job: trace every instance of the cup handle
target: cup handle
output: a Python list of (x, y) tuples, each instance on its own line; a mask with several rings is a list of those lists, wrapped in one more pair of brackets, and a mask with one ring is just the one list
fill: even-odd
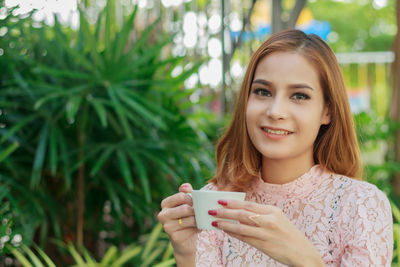
[(190, 193), (186, 193), (186, 194), (192, 198), (192, 194)]

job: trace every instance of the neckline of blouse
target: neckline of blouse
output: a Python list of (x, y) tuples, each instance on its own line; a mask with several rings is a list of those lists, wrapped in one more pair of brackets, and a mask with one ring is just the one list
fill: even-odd
[(325, 179), (330, 176), (330, 173), (326, 171), (318, 164), (312, 166), (309, 171), (292, 181), (284, 184), (275, 184), (264, 182), (260, 173), (258, 179), (254, 184), (254, 193), (268, 194), (272, 197), (279, 198), (286, 198), (303, 197), (307, 195), (317, 188)]

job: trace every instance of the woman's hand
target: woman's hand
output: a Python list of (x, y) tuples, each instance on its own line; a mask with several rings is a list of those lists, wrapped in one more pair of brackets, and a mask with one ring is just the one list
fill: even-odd
[[(283, 212), (278, 207), (245, 201), (231, 200), (220, 200), (218, 203), (225, 207), (217, 210), (208, 211), (210, 215), (214, 215), (217, 219), (212, 224), (230, 235), (253, 246), (267, 255), (284, 264), (292, 266), (324, 266), (323, 262), (317, 250), (304, 235), (294, 226)], [(225, 221), (218, 221), (218, 218), (237, 220), (241, 224)]]
[(192, 198), (186, 194), (192, 192), (192, 186), (187, 183), (181, 185), (179, 189), (180, 192), (164, 199), (161, 204), (162, 209), (156, 218), (161, 222), (165, 231), (169, 237), (174, 250), (175, 257), (178, 263), (179, 259), (184, 259), (185, 263), (179, 265), (185, 265), (189, 262), (194, 261), (196, 250), (197, 233), (199, 232), (196, 225), (194, 213)]

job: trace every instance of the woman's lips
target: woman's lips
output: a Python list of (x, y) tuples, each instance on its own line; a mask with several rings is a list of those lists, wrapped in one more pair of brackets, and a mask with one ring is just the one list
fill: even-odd
[(293, 132), (283, 129), (277, 128), (263, 127), (261, 128), (263, 132), (263, 133), (267, 138), (277, 140), (285, 138), (292, 134), (293, 134)]
[(275, 128), (265, 127), (261, 127), (261, 129), (265, 132), (269, 134), (280, 135), (288, 135), (293, 133), (293, 132), (283, 129)]

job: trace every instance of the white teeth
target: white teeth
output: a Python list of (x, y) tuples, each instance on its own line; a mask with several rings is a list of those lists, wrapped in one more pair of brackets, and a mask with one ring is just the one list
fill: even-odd
[(261, 128), (268, 133), (282, 135), (286, 135), (290, 134), (290, 132), (281, 130), (274, 130), (266, 128)]

